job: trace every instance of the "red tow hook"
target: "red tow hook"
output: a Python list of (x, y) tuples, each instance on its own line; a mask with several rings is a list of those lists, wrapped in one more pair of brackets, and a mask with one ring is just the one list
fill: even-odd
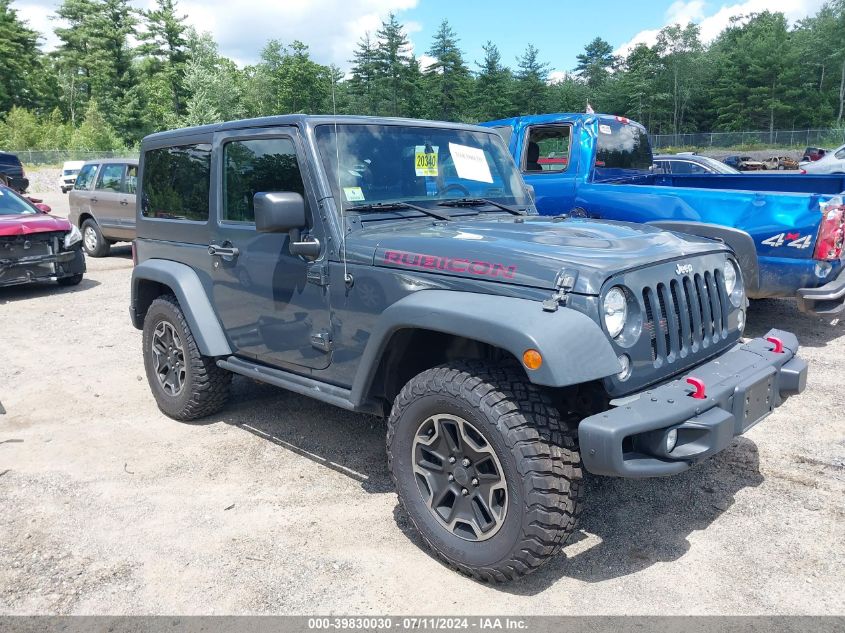
[(694, 391), (689, 395), (696, 399), (706, 399), (706, 390), (704, 381), (698, 378), (692, 377), (691, 376), (686, 378), (686, 382), (694, 387)]
[(773, 336), (771, 336), (764, 339), (766, 340), (774, 345), (774, 347), (771, 351), (775, 353), (784, 353), (784, 345), (782, 341), (778, 338)]

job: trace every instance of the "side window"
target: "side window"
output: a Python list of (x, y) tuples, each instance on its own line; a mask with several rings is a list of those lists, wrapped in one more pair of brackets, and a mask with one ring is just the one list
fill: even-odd
[(688, 173), (693, 174), (699, 175), (700, 174), (704, 174), (708, 173), (706, 169), (702, 166), (696, 163), (692, 163), (688, 163), (689, 169)]
[(197, 144), (148, 150), (145, 154), (144, 160), (142, 214), (146, 217), (206, 222), (208, 218), (210, 179), (211, 144)]
[(669, 169), (670, 163), (667, 161), (654, 161), (654, 173), (661, 174), (670, 174), (670, 167)]
[(529, 128), (523, 158), (523, 172), (561, 172), (566, 170), (569, 163), (571, 136), (571, 125), (556, 125), (554, 126), (537, 126)]
[(74, 185), (74, 189), (79, 190), (92, 190), (98, 166), (95, 164), (89, 164), (82, 167), (78, 175)]
[(122, 164), (103, 164), (96, 188), (98, 191), (113, 192), (120, 192), (124, 169), (126, 167)]
[(689, 174), (694, 173), (692, 170), (692, 164), (687, 161), (672, 161), (672, 174)]
[(138, 167), (135, 165), (126, 165), (126, 174), (123, 187), (123, 192), (129, 194), (135, 194), (137, 189), (137, 175)]
[(297, 160), (295, 147), (291, 138), (275, 138), (233, 141), (224, 145), (224, 183), (222, 220), (237, 222), (254, 222), (253, 196), (259, 192), (295, 192), (304, 196), (304, 186)]
[(842, 148), (834, 154), (834, 157), (838, 159), (845, 159), (845, 148)]

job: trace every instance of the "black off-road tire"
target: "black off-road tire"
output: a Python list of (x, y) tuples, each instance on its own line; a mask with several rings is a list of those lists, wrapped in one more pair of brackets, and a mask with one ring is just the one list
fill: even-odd
[[(86, 254), (92, 257), (104, 257), (108, 255), (110, 251), (110, 244), (103, 236), (96, 221), (88, 217), (82, 224), (81, 229), (83, 238), (82, 243)], [(94, 236), (94, 243), (92, 244), (89, 236)]]
[(83, 277), (83, 273), (78, 273), (76, 274), (59, 278), (57, 280), (58, 285), (65, 287), (74, 286), (78, 285), (82, 281)]
[[(483, 581), (505, 582), (532, 572), (557, 553), (575, 529), (583, 495), (581, 462), (574, 433), (563, 425), (550, 399), (528, 381), (521, 368), (512, 364), (491, 364), (479, 361), (462, 361), (425, 371), (407, 383), (396, 398), (387, 425), (387, 449), (389, 466), (400, 502), (427, 544), (447, 566)], [(465, 540), (448, 530), (435, 518), (418, 486), (414, 470), (413, 441), (426, 419), (439, 413), (461, 416), (475, 426), (494, 449), (503, 469), (508, 487), (507, 510), (498, 532), (484, 541)]]
[[(201, 354), (185, 317), (174, 295), (163, 295), (153, 301), (145, 316), (143, 332), (143, 354), (146, 373), (151, 390), (161, 411), (170, 417), (180, 421), (190, 421), (208, 416), (222, 409), (228, 400), (232, 374), (216, 365), (215, 359)], [(184, 351), (185, 374), (184, 385), (180, 393), (173, 395), (166, 393), (160, 383), (156, 373), (154, 356), (152, 350), (153, 333), (162, 321), (170, 323), (179, 335)]]

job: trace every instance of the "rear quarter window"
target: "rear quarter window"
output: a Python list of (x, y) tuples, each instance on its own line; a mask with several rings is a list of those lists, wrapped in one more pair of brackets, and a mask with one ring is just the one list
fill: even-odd
[(209, 204), (211, 144), (194, 144), (148, 150), (145, 154), (142, 181), (142, 213), (145, 217), (206, 222), (209, 215)]
[[(644, 128), (631, 122), (626, 122), (613, 119), (600, 119), (595, 164), (596, 179), (622, 177), (650, 171), (652, 164), (652, 152), (648, 136)], [(676, 173), (673, 165), (672, 172)]]

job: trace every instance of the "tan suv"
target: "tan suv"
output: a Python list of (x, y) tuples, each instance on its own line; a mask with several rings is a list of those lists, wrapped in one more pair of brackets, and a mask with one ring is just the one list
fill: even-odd
[(113, 243), (134, 240), (136, 234), (135, 217), (138, 159), (102, 159), (87, 162), (82, 166), (69, 197), (69, 220), (81, 229), (83, 240), (83, 247), (88, 256), (99, 257), (107, 255)]

